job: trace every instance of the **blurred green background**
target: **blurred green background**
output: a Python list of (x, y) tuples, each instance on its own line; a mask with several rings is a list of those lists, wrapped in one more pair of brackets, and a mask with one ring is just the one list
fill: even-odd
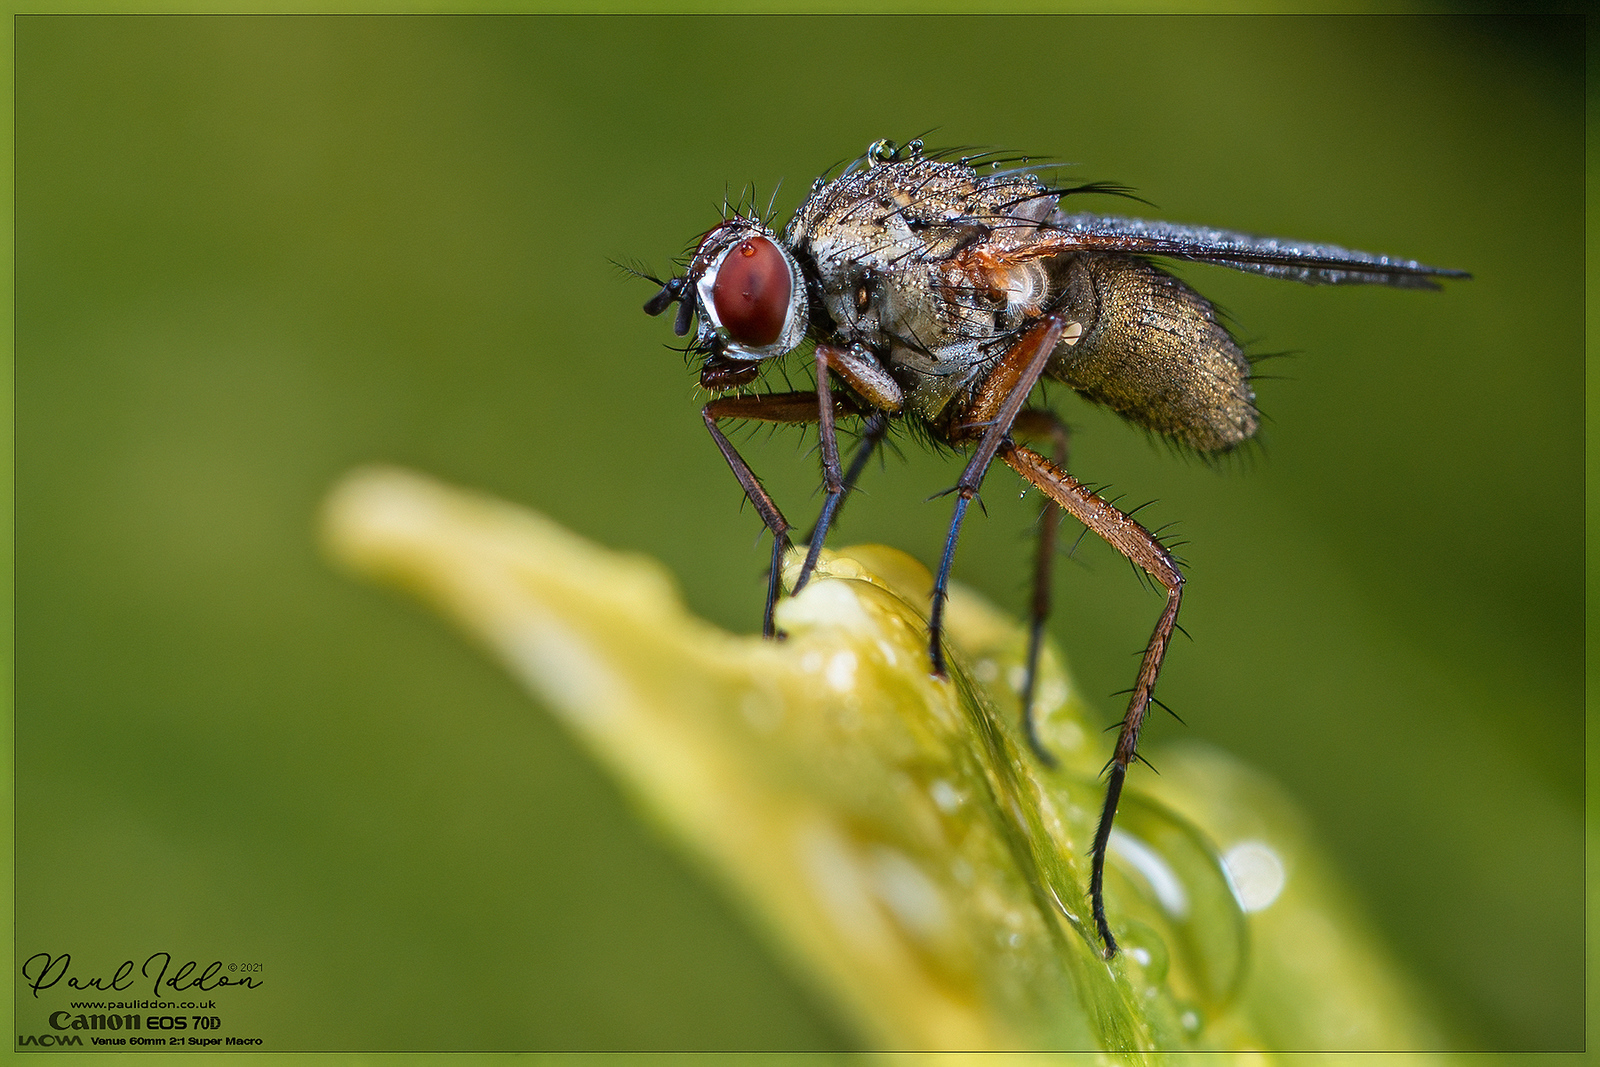
[[(1442, 293), (1314, 289), (1195, 266), (1182, 273), (1231, 312), (1253, 351), (1294, 353), (1264, 366), (1265, 450), (1219, 472), (1179, 458), (1060, 391), (1055, 405), (1075, 427), (1073, 467), (1186, 538), (1191, 588), (1161, 694), (1190, 725), (1159, 720), (1148, 737), (1210, 739), (1287, 783), (1389, 941), (1467, 1047), (1573, 1048), (1583, 1044), (1583, 45), (1579, 26), (1440, 19), (22, 18), (16, 24), (17, 955), (68, 951), (115, 961), (165, 949), (186, 957), (265, 961), (267, 984), (233, 1018), (285, 1048), (835, 1047), (853, 1041), (705, 881), (634, 820), (622, 795), (485, 658), (412, 604), (331, 573), (313, 543), (318, 497), (352, 464), (399, 462), (528, 504), (602, 542), (664, 559), (698, 612), (741, 632), (757, 628), (765, 547), (698, 418), (699, 397), (665, 323), (639, 312), (651, 289), (607, 262), (637, 258), (660, 273), (749, 181), (789, 212), (817, 173), (882, 136), (1010, 147), (1080, 164), (1071, 175), (1129, 183), (1157, 208), (1112, 199), (1079, 206), (1343, 244), (1474, 272)], [(1125, 689), (1160, 603), (1110, 550), (1088, 541), (1058, 576), (1055, 633), (1091, 696)], [(848, 509), (839, 541), (883, 540), (933, 560), (957, 464), (906, 444)], [(1007, 606), (1023, 606), (1035, 503), (1002, 468), (961, 544), (957, 575)], [(753, 463), (798, 522), (818, 503), (809, 437), (761, 431), (742, 438)]]

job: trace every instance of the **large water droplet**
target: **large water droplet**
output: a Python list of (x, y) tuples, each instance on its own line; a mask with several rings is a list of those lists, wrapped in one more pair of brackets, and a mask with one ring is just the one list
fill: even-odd
[(1246, 912), (1261, 911), (1272, 905), (1285, 887), (1287, 874), (1283, 861), (1276, 850), (1264, 842), (1247, 839), (1229, 848), (1222, 858), (1240, 903)]
[(1146, 981), (1153, 985), (1159, 985), (1167, 979), (1171, 963), (1170, 954), (1165, 941), (1158, 932), (1146, 924), (1135, 919), (1131, 919), (1124, 922), (1119, 933), (1119, 944), (1122, 951), (1143, 970)]
[[(1169, 987), (1176, 998), (1215, 1009), (1227, 1003), (1239, 986), (1247, 956), (1247, 929), (1244, 915), (1215, 847), (1198, 829), (1164, 807), (1137, 794), (1124, 794), (1109, 847), (1107, 897), (1112, 903), (1114, 929), (1127, 948), (1151, 958), (1138, 960), (1149, 974), (1158, 969), (1156, 953), (1170, 954), (1170, 965), (1165, 968)], [(1127, 916), (1120, 925), (1115, 917), (1117, 910)]]

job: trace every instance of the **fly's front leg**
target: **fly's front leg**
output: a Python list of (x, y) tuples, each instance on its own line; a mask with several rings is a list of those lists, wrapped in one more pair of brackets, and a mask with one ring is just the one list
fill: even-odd
[(1093, 916), (1109, 960), (1118, 949), (1104, 912), (1103, 882), (1106, 853), (1127, 767), (1136, 757), (1140, 732), (1153, 697), (1153, 691), (1174, 630), (1185, 581), (1170, 553), (1137, 521), (1120, 511), (1033, 450), (1007, 441), (1000, 450), (1000, 458), (1064, 509), (1161, 583), (1167, 591), (1166, 603), (1145, 650), (1108, 773), (1106, 798), (1093, 843), (1091, 889)]
[[(890, 416), (900, 410), (903, 404), (903, 394), (898, 384), (884, 371), (870, 351), (858, 346), (846, 348), (819, 343), (815, 349), (819, 437), (826, 496), (822, 511), (810, 537), (807, 554), (794, 588), (796, 594), (807, 584), (820, 556), (827, 532), (847, 491), (854, 483), (872, 450), (886, 432)], [(838, 374), (874, 411), (865, 428), (862, 445), (847, 476), (840, 468), (830, 371)]]
[(1073, 344), (1082, 333), (1082, 326), (1059, 315), (1047, 315), (1026, 331), (992, 369), (957, 422), (947, 429), (947, 436), (954, 444), (978, 438), (978, 444), (955, 489), (957, 500), (933, 591), (930, 619), (930, 656), (934, 673), (943, 678), (946, 674), (942, 643), (943, 614), (954, 553), (965, 514), (997, 452), (1009, 441), (1010, 430), (1059, 341)]
[[(789, 523), (748, 465), (717, 424), (724, 419), (743, 419), (779, 423), (801, 424), (816, 421), (819, 414), (815, 396), (806, 392), (722, 397), (713, 400), (704, 407), (702, 414), (707, 429), (751, 503), (774, 538), (768, 588), (763, 617), (763, 636), (770, 638), (775, 636), (774, 611), (780, 583), (783, 553), (791, 544)], [(837, 409), (831, 403), (828, 409), (829, 417), (855, 412), (841, 401)]]
[[(1051, 608), (1051, 578), (1062, 512), (1054, 502), (1047, 499), (1041, 510), (1030, 618), (1029, 640), (1021, 699), (1021, 721), (1028, 744), (1043, 764), (1053, 767), (1057, 762), (1039, 738), (1034, 703), (1045, 624)], [(1014, 425), (1015, 432), (1032, 437), (1047, 437), (1052, 443), (1052, 460), (1057, 467), (1064, 469), (1068, 466), (1069, 432), (1065, 423), (1051, 411), (1030, 408), (1020, 413)]]

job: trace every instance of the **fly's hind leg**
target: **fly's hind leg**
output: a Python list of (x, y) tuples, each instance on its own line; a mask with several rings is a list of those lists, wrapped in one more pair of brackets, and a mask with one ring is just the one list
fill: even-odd
[[(1026, 739), (1037, 757), (1045, 766), (1054, 767), (1057, 761), (1044, 745), (1038, 733), (1038, 723), (1034, 705), (1045, 625), (1051, 608), (1051, 579), (1060, 525), (1063, 512), (1055, 502), (1047, 499), (1041, 510), (1030, 615), (1029, 639), (1021, 697), (1021, 721)], [(1049, 439), (1051, 446), (1051, 459), (1058, 468), (1067, 469), (1070, 435), (1068, 427), (1054, 412), (1042, 409), (1028, 409), (1018, 414), (1013, 430), (1023, 437)]]
[[(708, 402), (702, 413), (705, 425), (732, 472), (774, 539), (766, 600), (763, 615), (763, 635), (769, 638), (776, 636), (774, 613), (781, 580), (783, 554), (791, 544), (789, 523), (746, 462), (717, 424), (724, 419), (752, 420), (784, 424), (801, 424), (819, 421), (818, 396), (810, 392), (787, 393), (721, 397)], [(829, 428), (834, 417), (858, 413), (852, 404), (842, 400), (828, 402)]]
[(1145, 650), (1108, 772), (1106, 798), (1093, 843), (1090, 891), (1094, 921), (1109, 960), (1118, 949), (1105, 915), (1103, 885), (1106, 854), (1127, 767), (1136, 757), (1141, 729), (1153, 698), (1153, 691), (1176, 625), (1185, 580), (1169, 551), (1138, 522), (1103, 499), (1035, 451), (1007, 440), (1000, 449), (999, 457), (1079, 521), (1160, 582), (1167, 591), (1166, 603)]

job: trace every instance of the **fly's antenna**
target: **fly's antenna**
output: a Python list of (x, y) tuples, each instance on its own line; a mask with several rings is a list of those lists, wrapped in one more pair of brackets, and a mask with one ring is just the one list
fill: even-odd
[(674, 332), (677, 337), (684, 337), (689, 333), (694, 312), (694, 301), (687, 298), (690, 288), (687, 277), (675, 277), (662, 281), (649, 274), (628, 265), (612, 261), (625, 272), (661, 285), (659, 291), (642, 306), (645, 313), (653, 317), (661, 314), (674, 303), (679, 303), (679, 309), (674, 321)]
[(608, 259), (612, 266), (628, 277), (637, 278), (649, 281), (658, 286), (666, 284), (646, 267), (641, 261), (635, 260), (624, 261), (616, 259)]

